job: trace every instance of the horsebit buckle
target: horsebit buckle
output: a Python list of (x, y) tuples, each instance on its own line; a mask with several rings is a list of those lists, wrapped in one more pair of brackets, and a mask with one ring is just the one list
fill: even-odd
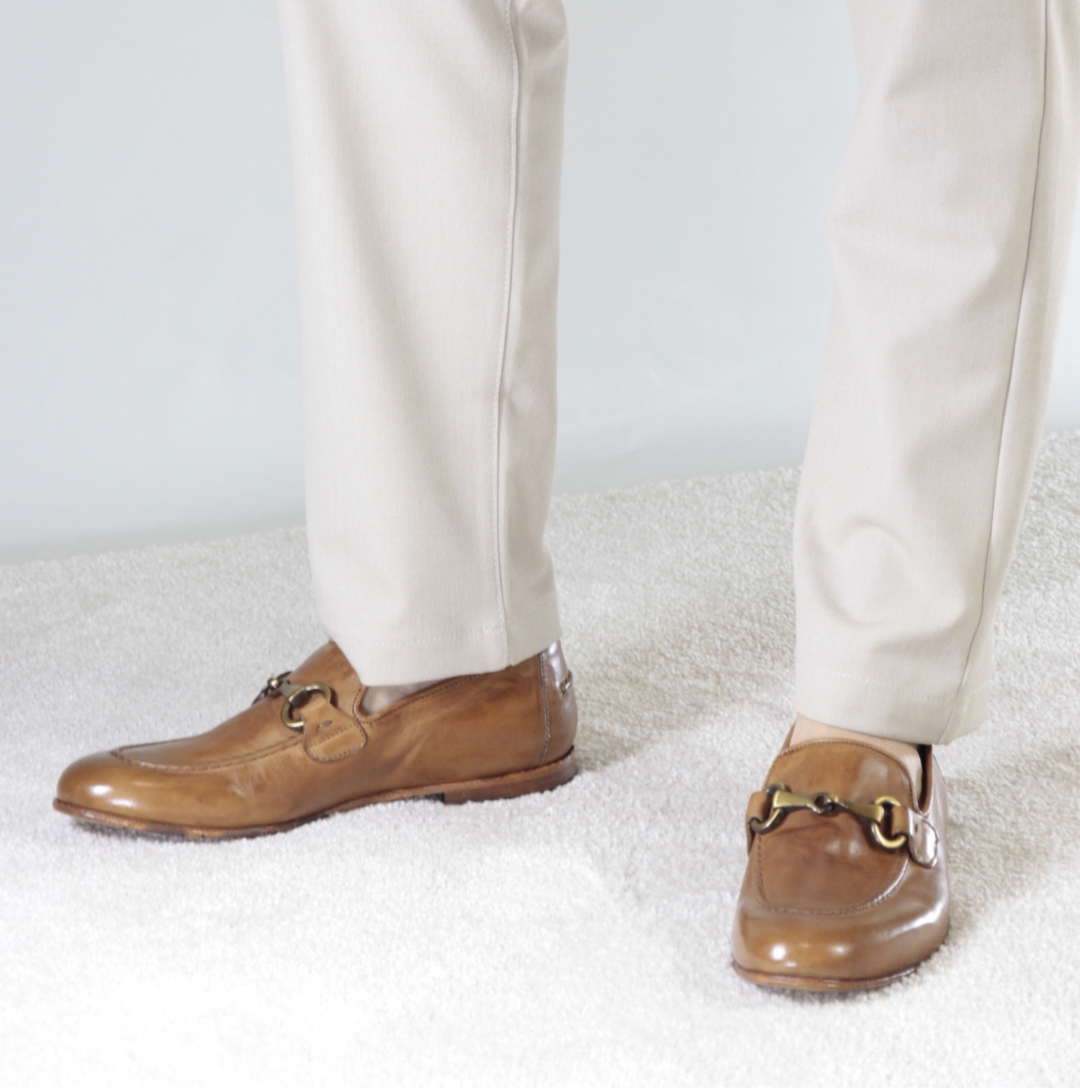
[(776, 829), (789, 812), (804, 809), (822, 816), (833, 815), (841, 811), (849, 812), (868, 825), (876, 842), (886, 850), (897, 850), (904, 846), (907, 839), (906, 831), (890, 838), (882, 829), (882, 822), (893, 808), (903, 807), (900, 801), (890, 796), (879, 797), (873, 804), (850, 801), (825, 792), (810, 796), (794, 794), (783, 783), (772, 783), (765, 788), (772, 804), (765, 819), (754, 816), (750, 817), (748, 824), (750, 831), (756, 834), (764, 834)]
[(333, 691), (326, 683), (317, 681), (304, 684), (293, 684), (288, 679), (291, 673), (287, 672), (268, 680), (259, 697), (281, 695), (284, 699), (281, 709), (281, 720), (288, 727), (295, 730), (303, 730), (304, 720), (292, 718), (292, 711), (305, 702), (312, 695), (318, 693), (323, 695), (328, 704), (333, 704)]

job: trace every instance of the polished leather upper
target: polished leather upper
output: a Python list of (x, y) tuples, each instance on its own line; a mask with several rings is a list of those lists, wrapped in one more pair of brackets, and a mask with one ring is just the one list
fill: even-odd
[[(766, 782), (783, 784), (792, 792), (812, 796), (826, 792), (855, 802), (872, 803), (884, 795), (897, 799), (909, 812), (898, 811), (892, 831), (909, 833), (900, 849), (887, 850), (874, 840), (869, 825), (847, 811), (823, 815), (807, 810), (790, 811), (772, 831), (750, 835), (749, 860), (734, 919), (733, 952), (736, 964), (748, 972), (799, 979), (843, 982), (880, 979), (902, 973), (930, 955), (943, 941), (949, 922), (949, 893), (945, 847), (946, 804), (944, 784), (928, 748), (923, 750), (924, 795), (916, 799), (907, 771), (899, 761), (866, 743), (817, 739), (785, 749), (773, 763)], [(753, 800), (751, 815), (760, 804)]]
[(283, 697), (264, 691), (250, 707), (207, 733), (179, 740), (128, 746), (82, 758), (63, 773), (56, 790), (59, 803), (136, 821), (190, 828), (240, 829), (290, 823), (370, 795), (498, 776), (541, 766), (564, 757), (573, 745), (577, 714), (570, 677), (558, 646), (499, 672), (449, 679), (405, 698), (374, 714), (365, 715), (360, 708), (365, 688), (338, 647), (330, 641), (289, 674), (292, 684), (323, 682), (333, 691), (332, 703), (316, 692), (290, 711), (303, 728), (292, 729), (282, 721)]

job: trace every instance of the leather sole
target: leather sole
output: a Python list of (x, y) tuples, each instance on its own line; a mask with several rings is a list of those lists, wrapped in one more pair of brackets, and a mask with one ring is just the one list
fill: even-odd
[(919, 965), (915, 964), (895, 973), (877, 978), (861, 979), (834, 979), (778, 974), (748, 970), (733, 961), (732, 965), (737, 974), (744, 979), (761, 986), (792, 990), (818, 992), (843, 992), (872, 990), (887, 986), (914, 972)]
[(222, 828), (187, 826), (141, 820), (73, 805), (54, 798), (53, 807), (58, 811), (90, 824), (140, 833), (178, 838), (216, 840), (254, 837), (286, 831), (314, 820), (367, 805), (419, 797), (440, 797), (446, 804), (461, 804), (473, 801), (504, 799), (551, 790), (569, 782), (577, 773), (576, 760), (572, 749), (560, 760), (531, 769), (492, 777), (459, 782), (399, 789), (368, 795), (283, 823), (241, 828)]

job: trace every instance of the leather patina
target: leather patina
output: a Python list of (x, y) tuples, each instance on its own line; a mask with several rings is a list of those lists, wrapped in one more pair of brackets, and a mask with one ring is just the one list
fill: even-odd
[(283, 698), (268, 685), (250, 707), (209, 732), (184, 739), (122, 747), (83, 758), (66, 769), (58, 782), (55, 808), (86, 821), (134, 830), (202, 838), (221, 838), (281, 831), (326, 814), (370, 803), (424, 795), (440, 795), (448, 802), (505, 797), (551, 788), (570, 780), (576, 771), (573, 750), (577, 713), (572, 681), (559, 645), (498, 672), (447, 679), (367, 716), (360, 709), (365, 688), (338, 647), (330, 641), (287, 676), (292, 685), (324, 685), (332, 693), (329, 701), (321, 691), (306, 693), (283, 712)]
[(886, 815), (882, 830), (901, 845), (887, 850), (876, 840), (865, 820), (841, 808), (824, 814), (793, 808), (767, 834), (752, 831), (769, 813), (772, 801), (766, 792), (753, 794), (747, 814), (749, 856), (733, 927), (733, 959), (738, 974), (760, 984), (807, 990), (849, 990), (878, 988), (908, 973), (940, 947), (949, 926), (949, 890), (945, 845), (947, 811), (944, 783), (929, 746), (922, 747), (923, 795), (915, 798), (908, 773), (901, 762), (872, 745), (846, 741), (815, 740), (784, 749), (771, 766), (767, 779), (803, 796), (830, 795), (869, 806), (885, 795), (900, 802)]

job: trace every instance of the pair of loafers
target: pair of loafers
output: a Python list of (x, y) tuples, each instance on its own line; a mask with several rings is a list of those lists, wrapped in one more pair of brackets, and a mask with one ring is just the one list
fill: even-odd
[[(215, 840), (277, 832), (334, 812), (405, 797), (436, 796), (448, 803), (511, 797), (554, 788), (574, 778), (577, 714), (572, 678), (558, 644), (501, 672), (451, 678), (368, 715), (361, 708), (365, 689), (339, 648), (331, 641), (291, 672), (271, 679), (250, 707), (207, 733), (179, 740), (130, 746), (88, 756), (67, 768), (59, 780), (54, 807), (83, 821), (141, 832)], [(785, 746), (747, 810), (748, 863), (733, 927), (733, 959), (738, 974), (758, 984), (808, 990), (848, 990), (880, 987), (912, 971), (941, 944), (948, 927), (949, 897), (944, 838), (946, 807), (944, 785), (928, 747), (921, 751), (923, 784), (918, 797), (905, 766), (877, 748), (854, 741), (821, 740)]]

